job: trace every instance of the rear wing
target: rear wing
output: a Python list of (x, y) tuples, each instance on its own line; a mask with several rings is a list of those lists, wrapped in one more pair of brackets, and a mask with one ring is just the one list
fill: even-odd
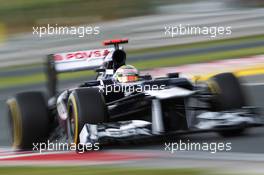
[(61, 53), (51, 54), (47, 56), (47, 66), (46, 64), (47, 80), (48, 92), (50, 97), (55, 96), (57, 92), (57, 74), (65, 72), (79, 71), (86, 70), (92, 70), (98, 68), (103, 65), (105, 61), (110, 61), (112, 60), (112, 56), (115, 50), (119, 49), (119, 44), (123, 43), (127, 43), (129, 41), (126, 39), (122, 39), (120, 40), (112, 40), (104, 41), (103, 45), (114, 45), (114, 48), (97, 49), (80, 51), (67, 52)]
[(57, 84), (57, 74), (65, 72), (79, 71), (86, 70), (92, 70), (98, 68), (103, 65), (104, 61), (107, 57), (111, 57), (114, 51), (114, 48), (107, 48), (105, 49), (87, 50), (83, 51), (69, 52), (53, 54), (48, 55), (47, 67), (48, 87), (48, 91), (50, 96), (54, 96), (56, 94)]

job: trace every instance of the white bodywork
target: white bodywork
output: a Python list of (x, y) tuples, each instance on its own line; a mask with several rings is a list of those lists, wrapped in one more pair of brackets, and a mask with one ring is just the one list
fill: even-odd
[(146, 91), (146, 94), (150, 95), (159, 99), (164, 99), (176, 97), (184, 97), (189, 96), (195, 93), (195, 91), (193, 91), (185, 89), (178, 87), (173, 87), (173, 88), (158, 90), (152, 90)]

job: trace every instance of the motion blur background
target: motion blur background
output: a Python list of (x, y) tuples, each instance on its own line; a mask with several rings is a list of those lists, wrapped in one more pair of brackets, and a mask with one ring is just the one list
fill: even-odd
[[(117, 38), (129, 38), (129, 44), (124, 46), (128, 52), (128, 62), (143, 70), (147, 70), (160, 67), (175, 66), (212, 61), (231, 58), (240, 58), (264, 54), (264, 1), (260, 0), (145, 0), (15, 0), (0, 0), (0, 131), (0, 146), (8, 147), (10, 144), (7, 114), (5, 103), (6, 99), (18, 92), (33, 90), (46, 90), (45, 85), (46, 80), (44, 63), (47, 54), (77, 50), (100, 48), (103, 40)], [(188, 136), (183, 137), (196, 141), (230, 141), (234, 144), (232, 151), (245, 157), (249, 154), (263, 154), (264, 130), (260, 128), (251, 131), (248, 136), (244, 136), (240, 138), (221, 138), (213, 133)], [(195, 26), (232, 26), (232, 35), (224, 35), (213, 38), (203, 35), (185, 35), (172, 38), (164, 35), (166, 25), (178, 25), (181, 24)], [(82, 38), (72, 35), (49, 35), (41, 37), (32, 34), (34, 26), (48, 26), (46, 24), (62, 26), (100, 26), (100, 35), (88, 35)], [(264, 77), (260, 75), (241, 77), (245, 82), (245, 86), (251, 97), (251, 103), (262, 108), (264, 95), (263, 90)], [(88, 71), (60, 75), (60, 88), (71, 86), (78, 82), (92, 78), (95, 73)], [(137, 145), (136, 149), (147, 149), (157, 151), (163, 150), (163, 142), (157, 142), (150, 145)], [(263, 160), (245, 168), (249, 171), (264, 172), (257, 165), (263, 164)], [(242, 163), (235, 160), (229, 164), (222, 164), (220, 168), (241, 167)], [(186, 164), (195, 164), (203, 156), (195, 158)], [(203, 165), (200, 161), (202, 167), (206, 167), (211, 163), (205, 162)], [(211, 155), (209, 159), (217, 159), (217, 155)], [(230, 153), (228, 160), (236, 155)], [(173, 164), (164, 167), (175, 168)], [(135, 147), (127, 145), (128, 150)], [(150, 169), (154, 165), (148, 164)], [(189, 174), (200, 173), (194, 171)], [(15, 174), (16, 170), (9, 171)], [(175, 161), (179, 161), (175, 155)], [(175, 138), (170, 138), (173, 142)], [(238, 156), (238, 160), (243, 158)]]
[[(155, 0), (129, 0), (125, 1), (119, 0), (112, 0), (108, 1), (100, 0), (75, 0), (77, 1), (69, 0), (46, 0), (42, 1), (30, 0), (25, 1), (17, 0), (1, 0), (0, 15), (0, 19), (2, 23), (6, 28), (7, 34), (14, 34), (26, 32), (30, 32), (33, 26), (49, 24), (69, 25), (88, 24), (101, 21), (106, 21), (130, 17), (154, 14), (159, 14), (160, 12), (173, 13), (190, 13), (198, 11), (203, 12), (239, 8), (252, 8), (264, 6), (264, 2), (260, 0), (253, 0), (249, 1), (245, 0), (224, 0), (220, 1), (184, 0), (165, 0), (161, 1)], [(161, 10), (166, 8), (169, 10)]]

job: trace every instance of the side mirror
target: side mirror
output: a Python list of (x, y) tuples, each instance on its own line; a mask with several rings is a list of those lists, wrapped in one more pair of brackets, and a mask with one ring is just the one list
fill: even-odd
[(103, 68), (98, 68), (100, 69), (96, 69), (95, 72), (100, 73), (100, 72), (104, 72), (107, 71)]
[(168, 73), (167, 76), (169, 78), (179, 78), (179, 73), (177, 72), (173, 72), (175, 73)]

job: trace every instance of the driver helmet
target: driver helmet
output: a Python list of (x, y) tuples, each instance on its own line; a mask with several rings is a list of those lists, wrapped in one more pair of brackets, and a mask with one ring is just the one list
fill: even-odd
[(123, 83), (127, 83), (134, 82), (139, 80), (139, 72), (134, 66), (130, 65), (124, 65), (120, 67), (116, 70), (116, 71), (113, 77), (117, 82)]

